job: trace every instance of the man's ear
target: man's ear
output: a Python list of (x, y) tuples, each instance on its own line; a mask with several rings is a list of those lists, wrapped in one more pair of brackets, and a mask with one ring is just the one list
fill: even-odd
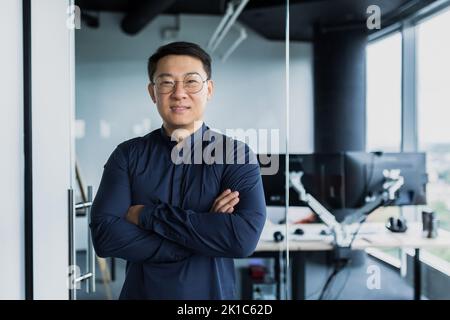
[(207, 86), (208, 91), (207, 96), (207, 100), (210, 100), (212, 97), (214, 90), (214, 84), (212, 80), (210, 80), (206, 83), (208, 83), (208, 88)]
[(155, 86), (151, 83), (149, 83), (148, 86), (148, 91), (153, 102), (156, 104), (156, 97), (154, 87)]

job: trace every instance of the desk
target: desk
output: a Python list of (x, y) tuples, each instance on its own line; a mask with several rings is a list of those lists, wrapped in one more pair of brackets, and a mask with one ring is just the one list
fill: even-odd
[[(438, 232), (438, 237), (433, 239), (423, 238), (422, 233), (421, 224), (417, 223), (414, 224), (410, 223), (408, 230), (404, 233), (393, 233), (386, 229), (382, 223), (367, 223), (362, 226), (351, 247), (354, 250), (363, 250), (367, 248), (399, 248), (403, 249), (410, 248), (415, 250), (414, 263), (414, 300), (420, 300), (421, 286), (420, 249), (442, 247), (450, 247), (450, 232), (440, 229)], [(311, 235), (319, 235), (321, 229), (325, 229), (325, 225), (321, 224), (302, 224), (288, 226), (289, 232), (289, 254), (292, 259), (292, 273), (291, 280), (293, 295), (293, 299), (305, 300), (305, 264), (303, 252), (308, 251), (329, 251), (333, 249), (332, 240), (332, 236), (315, 236), (316, 239), (310, 240), (305, 240), (309, 238), (312, 239)], [(280, 263), (279, 258), (280, 252), (286, 251), (287, 239), (279, 243), (273, 242), (273, 233), (279, 231), (285, 234), (286, 225), (266, 225), (264, 229), (259, 242), (253, 256), (258, 257), (270, 257), (275, 258), (275, 277), (279, 287), (279, 280)], [(297, 228), (301, 228), (304, 232), (304, 236), (293, 235), (293, 231)]]

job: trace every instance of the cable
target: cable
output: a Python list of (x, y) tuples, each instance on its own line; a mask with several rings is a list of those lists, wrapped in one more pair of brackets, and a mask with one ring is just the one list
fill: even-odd
[[(332, 281), (337, 275), (340, 271), (344, 269), (348, 262), (348, 260), (339, 260), (337, 261), (336, 261), (334, 270), (327, 280), (324, 287), (323, 288), (320, 295), (319, 296), (318, 300), (323, 300), (324, 296)], [(343, 264), (341, 265), (340, 266), (340, 261)]]
[[(306, 300), (312, 297), (321, 292), (321, 291), (323, 287), (323, 285), (320, 285), (317, 289), (313, 291), (314, 292), (305, 297), (305, 301)], [(329, 268), (328, 267), (328, 263), (326, 267), (325, 273), (328, 273)], [(331, 275), (328, 275), (326, 279), (329, 279), (327, 278)]]
[[(338, 300), (348, 281), (351, 273), (351, 270), (348, 265), (347, 268), (347, 272), (346, 277), (341, 288), (333, 300)], [(349, 266), (351, 263), (351, 261), (349, 261)]]
[[(333, 271), (328, 278), (319, 296), (318, 300), (323, 300), (327, 292), (328, 289), (332, 287), (332, 283), (336, 280), (338, 273), (344, 269), (351, 262), (350, 258), (345, 260), (339, 260), (335, 262), (335, 266)], [(358, 226), (355, 232), (353, 234), (349, 246), (350, 249), (357, 235), (360, 230), (362, 225), (365, 220), (365, 217), (358, 225)], [(348, 280), (349, 274), (351, 272), (349, 272), (344, 282), (344, 286), (341, 289), (338, 294), (338, 296), (340, 295)]]
[(337, 272), (330, 282), (328, 287), (324, 294), (323, 299), (330, 300), (330, 295), (332, 291), (333, 286), (336, 281), (338, 275)]
[(335, 275), (336, 271), (336, 267), (331, 274), (329, 276), (324, 286), (321, 291), (320, 296), (319, 294), (318, 300), (322, 300), (326, 290), (327, 290), (327, 288), (332, 278)]
[[(339, 298), (347, 283), (351, 272), (349, 268), (347, 268), (348, 271), (345, 279), (343, 284), (341, 288), (335, 297), (334, 300), (336, 300)], [(360, 222), (357, 229), (356, 230), (353, 235), (350, 244), (350, 249), (354, 241), (362, 226), (366, 219), (366, 217), (364, 217), (364, 219), (360, 221)], [(351, 264), (351, 260), (349, 260), (348, 263), (349, 266)], [(348, 267), (347, 265), (346, 267)]]

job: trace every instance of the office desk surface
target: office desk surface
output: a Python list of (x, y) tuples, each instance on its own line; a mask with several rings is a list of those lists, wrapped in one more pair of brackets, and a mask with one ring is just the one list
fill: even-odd
[[(386, 229), (383, 223), (373, 223), (367, 222), (362, 226), (355, 239), (352, 245), (353, 250), (364, 249), (372, 247), (385, 248), (425, 248), (446, 247), (450, 248), (450, 232), (445, 230), (439, 229), (437, 238), (431, 239), (422, 237), (422, 226), (418, 223), (410, 223), (408, 229), (405, 233), (394, 233)], [(289, 251), (324, 251), (333, 249), (332, 243), (333, 239), (331, 235), (320, 235), (320, 231), (326, 229), (325, 225), (321, 224), (299, 224), (295, 225), (289, 225)], [(257, 252), (286, 250), (286, 239), (281, 242), (276, 243), (273, 239), (274, 232), (279, 231), (285, 234), (286, 225), (266, 225), (256, 249)], [(293, 234), (294, 230), (300, 227), (304, 232), (303, 236)]]
[[(322, 235), (321, 231), (326, 230), (326, 226), (322, 224), (306, 224), (288, 225), (288, 247), (286, 240), (276, 243), (274, 240), (274, 233), (278, 231), (285, 235), (286, 233), (286, 225), (277, 225), (267, 222), (263, 231), (260, 240), (254, 253), (254, 256), (261, 257), (270, 257), (275, 258), (275, 274), (276, 282), (280, 284), (281, 278), (281, 262), (282, 258), (279, 253), (288, 249), (292, 257), (291, 280), (292, 294), (292, 298), (301, 300), (306, 298), (306, 291), (305, 286), (306, 280), (305, 261), (303, 252), (308, 251), (325, 251), (333, 249), (333, 237), (330, 235)], [(414, 291), (413, 298), (420, 301), (421, 295), (421, 272), (420, 249), (436, 247), (445, 247), (450, 248), (450, 232), (440, 229), (436, 238), (432, 239), (424, 238), (422, 234), (421, 224), (417, 223), (409, 223), (408, 230), (404, 233), (394, 233), (386, 229), (383, 223), (371, 223), (367, 222), (362, 225), (352, 245), (352, 249), (359, 250), (376, 247), (383, 248), (410, 248), (415, 250), (414, 258), (413, 277)], [(297, 235), (293, 233), (297, 228), (301, 228), (304, 233), (303, 235)], [(279, 284), (278, 289), (278, 298), (281, 297), (281, 287)]]

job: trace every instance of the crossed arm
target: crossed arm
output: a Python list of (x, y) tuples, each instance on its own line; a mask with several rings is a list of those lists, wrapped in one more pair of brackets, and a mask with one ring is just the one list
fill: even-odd
[[(210, 212), (217, 213), (233, 213), (234, 207), (239, 201), (239, 192), (237, 191), (232, 192), (231, 189), (227, 189), (218, 196), (213, 203), (212, 208), (211, 206)], [(136, 225), (139, 225), (139, 220), (140, 214), (145, 207), (144, 205), (132, 205), (128, 210), (126, 216), (126, 220)]]
[[(168, 262), (181, 260), (195, 253), (211, 256), (241, 257), (250, 255), (256, 246), (265, 220), (265, 206), (259, 168), (236, 165), (228, 170), (224, 176), (223, 184), (229, 187), (214, 202), (209, 212), (196, 212), (172, 206), (162, 202), (131, 206), (131, 198), (126, 159), (121, 149), (117, 147), (106, 164), (99, 190), (93, 204), (91, 226), (95, 249), (100, 256), (113, 256), (136, 262), (150, 261), (155, 262)], [(240, 193), (230, 192), (239, 189)]]

